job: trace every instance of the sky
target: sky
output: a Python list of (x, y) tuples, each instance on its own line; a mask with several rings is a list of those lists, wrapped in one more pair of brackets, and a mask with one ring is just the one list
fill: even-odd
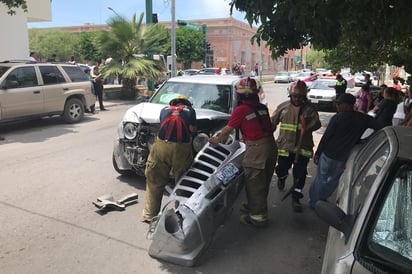
[[(86, 23), (92, 23), (97, 25), (106, 24), (108, 19), (114, 15), (113, 11), (109, 10), (108, 7), (112, 8), (116, 13), (129, 19), (131, 19), (135, 12), (138, 16), (146, 11), (146, 0), (54, 0), (51, 2), (52, 8), (52, 22), (29, 23), (28, 28), (40, 28), (70, 26), (80, 26)], [(230, 16), (230, 11), (229, 0), (175, 0), (175, 20), (182, 20), (209, 19), (218, 18), (226, 18)], [(157, 13), (159, 22), (171, 20), (171, 0), (152, 0), (153, 13)], [(233, 17), (244, 22), (244, 15), (236, 11), (233, 15)]]

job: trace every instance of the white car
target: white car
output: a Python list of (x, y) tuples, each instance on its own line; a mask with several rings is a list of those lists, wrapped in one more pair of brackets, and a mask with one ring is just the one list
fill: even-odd
[(293, 80), (292, 79), (290, 75), (290, 72), (284, 71), (279, 71), (281, 72), (277, 72), (274, 77), (274, 83), (289, 83)]
[(336, 80), (332, 79), (322, 79), (322, 78), (316, 80), (312, 83), (309, 91), (307, 95), (307, 97), (310, 101), (311, 103), (320, 107), (332, 108), (333, 109), (335, 108), (336, 92), (334, 88), (329, 86), (333, 86), (336, 84)]
[[(166, 81), (148, 100), (128, 109), (118, 127), (118, 135), (114, 142), (113, 155), (112, 160), (114, 169), (121, 175), (137, 174), (143, 177), (148, 155), (159, 129), (160, 123), (159, 117), (161, 109), (168, 105), (169, 101), (179, 95), (184, 95), (190, 100), (196, 112), (198, 131), (198, 135), (194, 138), (193, 143), (196, 153), (208, 142), (208, 138), (226, 125), (231, 113), (238, 104), (238, 99), (236, 91), (236, 84), (244, 78), (238, 76), (228, 75), (223, 77), (218, 75), (194, 75), (189, 77), (173, 77)], [(260, 101), (266, 105), (266, 101), (262, 87), (259, 93)]]

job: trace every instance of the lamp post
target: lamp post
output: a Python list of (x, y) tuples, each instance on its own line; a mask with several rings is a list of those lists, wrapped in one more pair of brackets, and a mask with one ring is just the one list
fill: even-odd
[(106, 8), (113, 12), (116, 16), (121, 17), (112, 7), (108, 7)]

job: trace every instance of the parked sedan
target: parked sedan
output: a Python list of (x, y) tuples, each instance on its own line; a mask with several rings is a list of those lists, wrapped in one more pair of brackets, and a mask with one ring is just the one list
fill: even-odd
[(285, 71), (279, 71), (281, 72), (277, 72), (274, 77), (274, 83), (289, 83), (293, 80), (292, 79), (289, 72)]
[(341, 177), (336, 199), (336, 203), (322, 201), (318, 201), (315, 206), (315, 210), (319, 217), (326, 221), (330, 226), (323, 260), (322, 273), (326, 274), (345, 273), (412, 273), (412, 147), (410, 143), (412, 132), (412, 127), (387, 127), (372, 136), (369, 141), (354, 148), (346, 164), (345, 171)]
[(309, 91), (307, 96), (311, 103), (316, 105), (319, 107), (325, 107), (330, 109), (330, 108), (334, 109), (335, 107), (336, 93), (335, 89), (330, 86), (334, 86), (336, 84), (336, 80), (332, 79), (316, 79), (312, 84)]

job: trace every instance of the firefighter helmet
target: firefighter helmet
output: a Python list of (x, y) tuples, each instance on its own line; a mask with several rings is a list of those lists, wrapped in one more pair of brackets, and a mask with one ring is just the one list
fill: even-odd
[(178, 104), (183, 104), (187, 106), (192, 106), (192, 104), (186, 96), (182, 95), (179, 95), (177, 96), (169, 102), (169, 105), (172, 106), (176, 106)]
[(297, 81), (292, 83), (289, 88), (288, 91), (289, 91), (289, 95), (301, 95), (306, 97), (307, 93), (308, 93), (308, 89), (306, 83), (303, 81), (299, 80)]
[(236, 85), (236, 92), (243, 95), (256, 94), (258, 93), (260, 87), (257, 81), (256, 80), (249, 77), (248, 77), (240, 80)]

